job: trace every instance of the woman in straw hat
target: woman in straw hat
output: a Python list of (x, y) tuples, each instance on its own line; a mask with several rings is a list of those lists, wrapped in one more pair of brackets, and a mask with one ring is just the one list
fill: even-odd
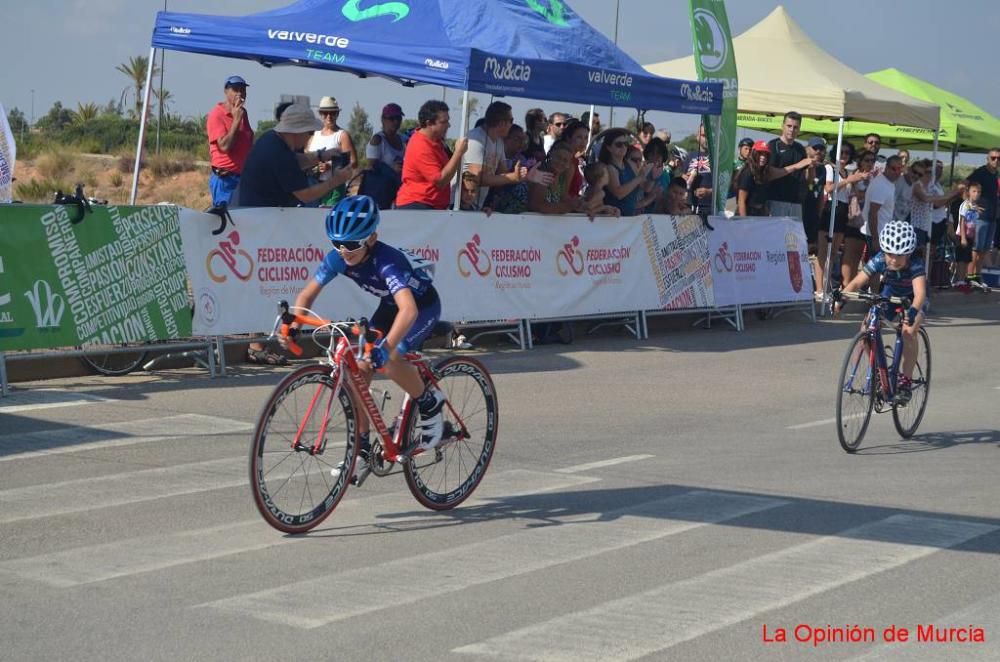
[[(318, 110), (323, 123), (322, 128), (314, 133), (307, 148), (308, 152), (322, 149), (336, 160), (343, 154), (350, 154), (349, 162), (352, 170), (357, 169), (357, 154), (349, 132), (339, 126), (337, 122), (340, 112), (340, 108), (336, 99), (330, 96), (323, 96)], [(336, 188), (319, 202), (322, 206), (333, 206), (342, 198), (346, 196), (346, 185), (341, 185)], [(328, 180), (332, 174), (330, 162), (323, 162), (317, 165), (316, 171), (320, 182)]]

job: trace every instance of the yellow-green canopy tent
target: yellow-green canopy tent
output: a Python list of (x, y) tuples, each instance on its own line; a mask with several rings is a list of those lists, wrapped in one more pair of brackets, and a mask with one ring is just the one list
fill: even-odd
[[(894, 68), (890, 68), (865, 75), (871, 80), (908, 95), (941, 106), (939, 145), (961, 152), (984, 152), (1000, 145), (1000, 121), (968, 100)], [(884, 146), (931, 151), (935, 132), (931, 129), (884, 123), (861, 122), (847, 120), (844, 126), (844, 137), (859, 137), (873, 132), (880, 135)], [(740, 112), (738, 116), (738, 126), (770, 132), (780, 132), (781, 115), (772, 115)], [(839, 121), (835, 119), (803, 118), (802, 133), (808, 135), (820, 135), (832, 140), (837, 137)]]

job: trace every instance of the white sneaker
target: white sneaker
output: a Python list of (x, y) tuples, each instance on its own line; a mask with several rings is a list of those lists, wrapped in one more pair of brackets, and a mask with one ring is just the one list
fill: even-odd
[(468, 350), (474, 347), (467, 339), (465, 335), (459, 335), (452, 340), (451, 347), (454, 349)]
[(441, 442), (443, 434), (443, 406), (446, 398), (439, 390), (434, 389), (435, 405), (428, 411), (420, 411), (420, 418), (416, 427), (420, 435), (420, 441), (417, 446), (417, 450), (421, 452), (435, 448)]

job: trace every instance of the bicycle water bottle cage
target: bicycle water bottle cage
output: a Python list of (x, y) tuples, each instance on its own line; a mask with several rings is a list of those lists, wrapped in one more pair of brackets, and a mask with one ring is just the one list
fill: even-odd
[(226, 202), (223, 202), (206, 210), (206, 213), (217, 215), (220, 219), (220, 225), (218, 229), (212, 231), (212, 235), (221, 235), (225, 230), (228, 223), (235, 227), (235, 223), (228, 211), (228, 206)]

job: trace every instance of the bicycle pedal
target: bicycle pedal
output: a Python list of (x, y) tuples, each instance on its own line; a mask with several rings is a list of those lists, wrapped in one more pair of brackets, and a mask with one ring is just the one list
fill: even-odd
[(350, 481), (353, 486), (357, 487), (361, 487), (362, 485), (372, 473), (372, 469), (368, 468), (362, 472), (353, 476)]

